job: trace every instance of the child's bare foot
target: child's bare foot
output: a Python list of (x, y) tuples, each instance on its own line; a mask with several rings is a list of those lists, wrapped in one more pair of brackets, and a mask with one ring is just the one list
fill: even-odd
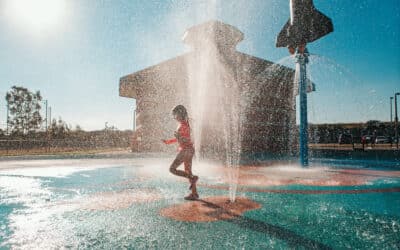
[(190, 190), (192, 190), (194, 185), (196, 185), (196, 183), (198, 180), (199, 179), (198, 176), (193, 176), (190, 180), (190, 184), (191, 182), (189, 189)]
[(200, 196), (196, 193), (192, 193), (187, 196), (183, 198), (186, 200), (197, 200), (199, 197)]

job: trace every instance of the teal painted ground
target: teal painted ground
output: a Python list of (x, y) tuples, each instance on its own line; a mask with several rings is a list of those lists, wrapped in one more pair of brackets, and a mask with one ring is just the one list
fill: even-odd
[[(356, 249), (398, 249), (400, 240), (400, 192), (365, 193), (361, 194), (296, 194), (247, 192), (238, 194), (247, 197), (261, 204), (263, 208), (245, 213), (242, 217), (226, 221), (195, 223), (176, 221), (160, 216), (159, 212), (162, 208), (185, 202), (182, 197), (187, 194), (187, 184), (170, 178), (144, 178), (142, 171), (148, 165), (134, 164), (128, 166), (111, 164), (105, 167), (69, 170), (67, 165), (61, 174), (47, 174), (45, 169), (36, 169), (12, 171), (0, 171), (0, 249), (22, 248), (55, 249), (59, 248), (100, 249), (130, 248), (139, 249), (282, 249), (290, 248), (311, 249), (347, 248)], [(89, 210), (80, 208), (77, 204), (96, 193), (124, 190), (135, 192), (143, 188), (160, 193), (162, 198), (156, 201), (145, 203), (134, 203), (130, 207), (116, 210)], [(400, 178), (386, 178), (362, 186), (350, 187), (315, 187), (299, 185), (272, 187), (276, 189), (318, 190), (369, 189), (400, 187)], [(227, 191), (200, 187), (199, 191), (202, 197), (221, 195), (228, 196)], [(203, 182), (211, 181), (203, 177)]]

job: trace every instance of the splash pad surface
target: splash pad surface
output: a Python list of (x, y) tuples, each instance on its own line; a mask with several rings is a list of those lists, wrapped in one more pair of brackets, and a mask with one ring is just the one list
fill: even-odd
[(232, 205), (227, 202), (229, 183), (227, 176), (232, 170), (213, 163), (195, 163), (192, 170), (200, 176), (198, 187), (200, 195), (200, 201), (186, 201), (182, 198), (189, 193), (187, 182), (168, 173), (168, 169), (171, 159), (157, 159), (135, 158), (129, 159), (32, 160), (0, 162), (0, 248), (113, 248), (117, 247), (174, 249), (179, 248), (284, 248), (293, 247), (318, 248), (395, 248), (400, 238), (400, 171), (397, 165), (390, 168), (366, 168), (355, 164), (351, 166), (315, 166), (305, 169), (285, 164), (242, 166), (239, 171), (237, 203)]

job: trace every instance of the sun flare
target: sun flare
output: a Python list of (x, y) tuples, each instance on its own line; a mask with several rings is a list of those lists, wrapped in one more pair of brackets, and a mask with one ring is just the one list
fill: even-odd
[(41, 32), (50, 30), (56, 28), (63, 21), (65, 14), (65, 0), (7, 0), (5, 3), (5, 10), (6, 14), (10, 20), (12, 20), (15, 24), (34, 32)]

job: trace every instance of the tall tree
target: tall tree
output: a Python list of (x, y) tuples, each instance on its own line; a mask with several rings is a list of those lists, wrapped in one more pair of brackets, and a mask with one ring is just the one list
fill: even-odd
[(13, 86), (10, 91), (7, 92), (6, 96), (6, 100), (9, 107), (9, 127), (12, 133), (21, 133), (25, 134), (36, 130), (41, 127), (42, 122), (42, 118), (40, 114), (41, 107), (40, 103), (42, 99), (40, 92), (33, 93), (26, 88), (22, 87)]

